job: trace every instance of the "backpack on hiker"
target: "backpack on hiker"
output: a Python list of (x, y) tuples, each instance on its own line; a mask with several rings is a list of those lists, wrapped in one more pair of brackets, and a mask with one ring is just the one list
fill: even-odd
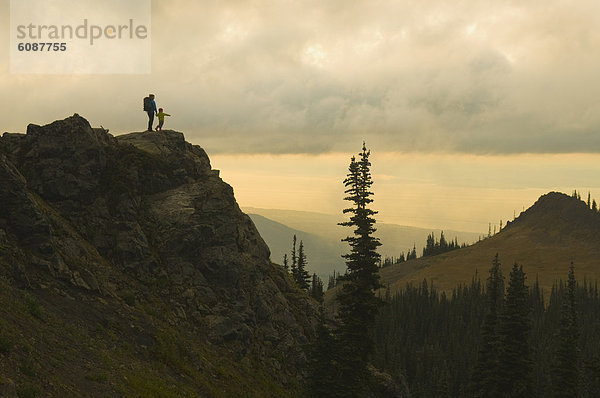
[(152, 99), (149, 97), (145, 97), (143, 100), (143, 110), (147, 112), (155, 110), (154, 109), (152, 105)]

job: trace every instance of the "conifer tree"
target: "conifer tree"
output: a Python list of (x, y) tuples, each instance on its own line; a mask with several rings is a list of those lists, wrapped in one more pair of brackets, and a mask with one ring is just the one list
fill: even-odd
[(323, 288), (324, 286), (322, 280), (315, 274), (317, 273), (313, 273), (311, 286), (310, 291), (310, 295), (316, 300), (320, 302), (322, 302), (324, 293)]
[(552, 371), (552, 378), (553, 396), (561, 398), (574, 397), (578, 397), (579, 365), (579, 360), (578, 339), (580, 334), (577, 317), (576, 292), (576, 282), (574, 274), (574, 265), (571, 261), (568, 277), (567, 291), (562, 304), (560, 322), (560, 327), (558, 335), (558, 345)]
[(293, 243), (291, 255), (292, 255), (291, 273), (293, 277), (293, 278), (296, 282), (298, 278), (297, 265), (297, 260), (296, 247), (297, 239), (295, 233), (293, 236)]
[(448, 244), (444, 235), (443, 231), (441, 231), (440, 239), (439, 244), (439, 249), (440, 253), (447, 251), (448, 245)]
[(431, 234), (427, 236), (426, 244), (424, 248), (423, 249), (423, 256), (433, 255), (434, 254), (435, 246), (435, 239), (433, 231)]
[(336, 384), (338, 380), (336, 357), (336, 343), (331, 333), (324, 323), (323, 307), (321, 313), (319, 323), (316, 331), (317, 333), (316, 338), (310, 347), (308, 359), (308, 373), (305, 386), (305, 395), (310, 398), (335, 397), (341, 397), (340, 390)]
[(591, 208), (591, 195), (589, 191), (588, 190), (587, 203), (588, 208), (592, 209)]
[(407, 255), (406, 260), (416, 259), (417, 258), (416, 249), (416, 244), (414, 244), (413, 247), (413, 249), (409, 251)]
[[(477, 354), (482, 347), (482, 323), (489, 311), (488, 290), (481, 288), (476, 275), (471, 284), (458, 286), (447, 297), (443, 292), (437, 293), (432, 285), (410, 284), (386, 298), (387, 304), (381, 308), (373, 334), (376, 344), (372, 362), (377, 368), (405, 381), (412, 397), (441, 397), (448, 389), (449, 397), (474, 397), (475, 372), (468, 369), (478, 363)], [(530, 344), (532, 357), (535, 361), (533, 377), (533, 392), (520, 394), (513, 391), (511, 383), (522, 384), (514, 374), (497, 378), (499, 385), (502, 380), (501, 397), (553, 397), (553, 384), (557, 383), (554, 375), (559, 332), (561, 328), (561, 312), (568, 295), (569, 283), (565, 281), (555, 283), (546, 302), (539, 283), (533, 282), (528, 298), (532, 322)], [(565, 393), (561, 396), (588, 398), (597, 397), (600, 390), (600, 329), (597, 324), (600, 317), (600, 293), (597, 282), (577, 282), (575, 298), (579, 331), (568, 335), (579, 333), (577, 359), (562, 362), (573, 369), (579, 367), (578, 391)], [(477, 396), (494, 397), (495, 388), (481, 389)], [(501, 307), (497, 312), (499, 317), (506, 312)], [(568, 383), (558, 382), (566, 387)], [(521, 342), (527, 339), (514, 339)]]
[(477, 362), (473, 374), (472, 382), (474, 397), (480, 397), (499, 398), (503, 396), (500, 389), (498, 377), (499, 357), (499, 346), (498, 325), (499, 317), (502, 307), (504, 296), (504, 279), (500, 267), (500, 261), (497, 253), (493, 260), (486, 286), (487, 302), (487, 311), (481, 329), (481, 336)]
[(346, 260), (347, 272), (343, 278), (344, 284), (338, 296), (340, 326), (337, 331), (340, 346), (339, 367), (340, 378), (338, 385), (343, 396), (359, 396), (366, 383), (368, 361), (373, 349), (373, 343), (370, 331), (373, 325), (381, 301), (374, 293), (380, 287), (378, 269), (380, 257), (376, 250), (380, 243), (372, 234), (376, 231), (374, 215), (378, 213), (368, 207), (373, 200), (370, 189), (373, 183), (370, 171), (371, 164), (369, 160), (370, 153), (364, 144), (358, 160), (352, 156), (347, 177), (344, 181), (346, 198), (353, 205), (343, 210), (344, 214), (350, 214), (350, 220), (339, 224), (353, 228), (354, 235), (343, 239), (350, 244), (350, 253), (343, 256)]
[(333, 275), (329, 275), (328, 281), (327, 290), (331, 289), (337, 285), (337, 281), (338, 275), (337, 277), (336, 272), (334, 269)]
[(305, 253), (304, 252), (304, 247), (301, 239), (299, 247), (297, 259), (296, 270), (296, 282), (301, 289), (308, 290), (310, 286), (310, 275), (306, 269), (307, 262)]
[(289, 267), (287, 254), (284, 254), (283, 261), (283, 266), (286, 271), (289, 272)]
[(512, 398), (529, 397), (533, 396), (532, 371), (532, 363), (529, 338), (531, 328), (530, 311), (528, 303), (528, 289), (525, 283), (526, 277), (522, 267), (515, 263), (510, 274), (510, 278), (503, 309), (498, 329), (500, 346), (499, 353), (499, 365), (498, 372), (500, 389), (503, 393), (503, 397)]

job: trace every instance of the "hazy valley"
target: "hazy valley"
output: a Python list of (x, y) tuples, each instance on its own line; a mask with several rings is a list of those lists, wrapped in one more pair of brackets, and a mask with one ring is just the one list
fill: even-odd
[[(345, 264), (341, 255), (347, 252), (347, 243), (341, 242), (348, 234), (347, 229), (337, 224), (343, 221), (343, 215), (338, 216), (313, 212), (253, 208), (249, 207), (241, 207), (252, 219), (271, 250), (271, 260), (281, 265), (284, 254), (290, 255), (293, 234), (297, 235), (298, 240), (304, 240), (308, 258), (308, 269), (323, 278), (333, 273), (334, 269), (338, 273), (345, 271)], [(382, 244), (378, 251), (384, 257), (397, 257), (402, 253), (407, 253), (415, 247), (420, 257), (428, 235), (433, 233), (438, 239), (442, 230), (421, 228), (381, 223), (377, 223), (375, 236), (379, 238)], [(447, 239), (457, 239), (459, 243), (471, 244), (478, 241), (484, 234), (447, 230), (443, 230)]]
[[(529, 396), (544, 396), (575, 379), (559, 357), (573, 361), (582, 397), (593, 397), (600, 387), (600, 300), (596, 282), (600, 274), (600, 215), (595, 207), (576, 197), (554, 192), (545, 195), (496, 234), (484, 238), (475, 233), (444, 230), (446, 239), (470, 245), (450, 250), (438, 241), (441, 231), (373, 222), (378, 233), (366, 232), (370, 260), (352, 263), (368, 265), (374, 276), (365, 291), (348, 295), (353, 273), (326, 293), (309, 278), (314, 271), (324, 280), (334, 271), (346, 273), (341, 255), (349, 252), (347, 243), (339, 241), (353, 232), (338, 225), (343, 217), (307, 212), (246, 208), (247, 215), (240, 210), (230, 186), (222, 180), (202, 148), (186, 142), (182, 133), (168, 130), (157, 133), (132, 133), (113, 136), (102, 128), (92, 128), (84, 118), (78, 115), (43, 126), (29, 125), (26, 134), (3, 134), (0, 144), (0, 395), (13, 398), (48, 396), (199, 397), (335, 397), (391, 397), (484, 396), (485, 388), (506, 388), (497, 383), (521, 383)], [(342, 381), (338, 367), (371, 347), (352, 390)], [(283, 254), (291, 255), (293, 234), (304, 244), (305, 258), (297, 252), (297, 271), (282, 268)], [(415, 245), (418, 258), (382, 267), (374, 250), (381, 241), (378, 251), (385, 257), (409, 252)], [(346, 297), (355, 309), (371, 299), (369, 322), (354, 324)], [(498, 381), (480, 369), (496, 364), (506, 373)], [(490, 288), (491, 270), (496, 253), (499, 257), (497, 289)], [(507, 324), (522, 332), (518, 338), (508, 339)], [(517, 344), (524, 358), (505, 356)], [(490, 313), (498, 313), (497, 328), (489, 328)], [(351, 345), (343, 341), (354, 333), (363, 333)], [(516, 365), (523, 367), (522, 377), (508, 372)], [(492, 338), (497, 351), (485, 352)], [(574, 347), (557, 357), (560, 347)], [(319, 315), (322, 302), (328, 319)], [(491, 312), (489, 303), (501, 303)], [(356, 238), (352, 251), (363, 241)]]

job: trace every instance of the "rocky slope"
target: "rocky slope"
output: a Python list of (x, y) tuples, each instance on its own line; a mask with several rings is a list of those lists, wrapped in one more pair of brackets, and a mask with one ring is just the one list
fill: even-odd
[(289, 396), (296, 392), (305, 358), (302, 348), (314, 331), (315, 304), (296, 288), (281, 267), (271, 264), (268, 249), (249, 217), (240, 211), (231, 187), (222, 181), (202, 148), (187, 143), (179, 132), (135, 133), (114, 137), (102, 129), (93, 129), (85, 119), (77, 115), (45, 126), (29, 125), (26, 134), (4, 134), (0, 141), (0, 396)]

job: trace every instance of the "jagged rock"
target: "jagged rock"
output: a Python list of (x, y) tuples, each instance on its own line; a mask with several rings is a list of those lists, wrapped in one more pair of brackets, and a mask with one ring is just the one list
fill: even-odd
[(388, 373), (381, 372), (371, 365), (368, 365), (367, 369), (370, 377), (369, 382), (369, 391), (366, 398), (408, 398), (410, 395), (408, 388), (405, 383), (397, 383)]
[[(107, 301), (119, 295), (132, 307), (147, 296), (160, 301), (171, 310), (165, 313), (167, 321), (206, 336), (213, 344), (224, 345), (240, 359), (252, 351), (262, 354), (279, 382), (296, 379), (305, 358), (300, 346), (306, 343), (314, 331), (316, 316), (315, 303), (295, 287), (282, 268), (271, 263), (269, 250), (249, 217), (241, 212), (231, 187), (221, 180), (203, 149), (186, 142), (181, 132), (135, 133), (114, 137), (103, 129), (93, 129), (85, 119), (75, 115), (45, 126), (28, 125), (27, 134), (4, 134), (0, 141), (0, 235), (0, 274), (9, 274), (8, 267), (18, 267), (31, 286), (44, 286), (44, 292), (64, 292), (61, 296), (84, 297), (102, 294)], [(4, 246), (13, 251), (12, 266), (3, 256)]]
[(49, 224), (36, 204), (32, 195), (28, 192), (26, 187), (27, 183), (25, 179), (21, 174), (9, 161), (6, 156), (0, 154), (0, 202), (2, 205), (0, 208), (0, 228), (13, 233), (21, 244), (33, 250), (38, 250), (49, 243), (50, 235), (50, 228)]

